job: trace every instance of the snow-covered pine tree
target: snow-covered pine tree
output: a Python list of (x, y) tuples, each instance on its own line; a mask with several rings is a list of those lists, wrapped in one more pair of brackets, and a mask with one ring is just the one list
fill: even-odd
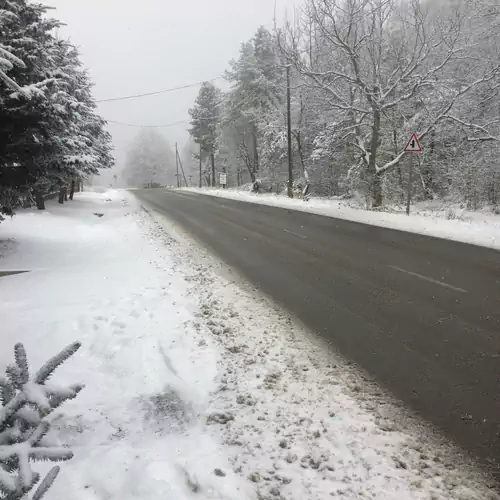
[(191, 117), (191, 128), (189, 132), (197, 144), (201, 146), (202, 155), (210, 158), (211, 168), (211, 185), (216, 186), (215, 162), (215, 158), (217, 138), (222, 100), (222, 92), (211, 83), (205, 82), (201, 87), (193, 108), (188, 111)]
[(59, 467), (52, 468), (45, 478), (39, 483), (40, 475), (32, 470), (31, 461), (62, 461), (71, 459), (73, 455), (70, 449), (63, 447), (55, 447), (45, 439), (51, 425), (46, 417), (64, 402), (75, 397), (82, 390), (83, 385), (76, 384), (68, 387), (60, 387), (47, 382), (57, 368), (75, 353), (80, 347), (81, 343), (75, 342), (47, 361), (34, 375), (30, 376), (26, 352), (23, 344), (19, 343), (14, 346), (15, 363), (6, 367), (6, 376), (0, 378), (0, 500), (17, 500), (25, 497), (39, 484), (31, 499), (40, 500), (53, 483), (59, 471)]
[(28, 195), (32, 189), (39, 192), (39, 208), (43, 208), (43, 190), (51, 188), (55, 183), (65, 187), (70, 179), (80, 180), (87, 175), (96, 174), (98, 169), (112, 166), (111, 141), (109, 133), (105, 129), (105, 123), (95, 112), (96, 106), (91, 93), (91, 84), (79, 61), (77, 51), (67, 42), (56, 39), (53, 32), (61, 23), (47, 16), (48, 7), (25, 0), (10, 0), (2, 3), (0, 11), (0, 43), (3, 73), (9, 80), (0, 76), (0, 211), (11, 215), (24, 196)]
[[(285, 130), (284, 110), (285, 86), (285, 68), (281, 61), (275, 39), (267, 29), (260, 27), (252, 39), (241, 46), (239, 58), (230, 62), (230, 68), (226, 73), (226, 78), (233, 86), (226, 96), (223, 117), (223, 130), (227, 135), (221, 141), (236, 144), (241, 169), (249, 171), (250, 179), (253, 183), (262, 167), (269, 173), (275, 166), (275, 159), (270, 151), (274, 149), (274, 141), (266, 131), (268, 125), (273, 124), (275, 129), (280, 129), (279, 133)], [(263, 159), (265, 164), (261, 165)]]
[(8, 74), (23, 90), (14, 92), (0, 80), (0, 205), (6, 213), (12, 213), (19, 203), (20, 199), (43, 174), (47, 160), (53, 152), (50, 139), (54, 134), (53, 107), (46, 97), (46, 93), (55, 81), (47, 75), (47, 68), (54, 67), (54, 39), (52, 33), (61, 23), (46, 16), (47, 8), (24, 0), (12, 0), (3, 4), (4, 13), (0, 35), (0, 44), (7, 45), (10, 52), (24, 62), (23, 66), (15, 66)]
[(49, 139), (52, 143), (52, 154), (46, 168), (43, 179), (48, 185), (60, 187), (60, 200), (64, 198), (68, 184), (74, 185), (82, 181), (89, 175), (98, 174), (98, 169), (111, 167), (114, 162), (111, 153), (111, 137), (104, 127), (106, 122), (95, 113), (96, 106), (91, 91), (92, 85), (86, 72), (82, 67), (77, 49), (65, 40), (57, 40), (54, 47), (54, 66), (49, 69), (48, 75), (54, 80), (54, 84), (46, 96), (54, 111), (54, 124), (57, 130)]

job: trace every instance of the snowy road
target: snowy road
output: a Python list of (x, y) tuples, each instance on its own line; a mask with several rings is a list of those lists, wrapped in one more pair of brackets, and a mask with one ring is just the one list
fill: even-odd
[(262, 290), (286, 307), (308, 326), (333, 343), (340, 352), (363, 367), (399, 398), (474, 454), (487, 460), (499, 460), (500, 388), (500, 254), (493, 250), (284, 209), (183, 192), (151, 190), (134, 192), (140, 199), (178, 223)]

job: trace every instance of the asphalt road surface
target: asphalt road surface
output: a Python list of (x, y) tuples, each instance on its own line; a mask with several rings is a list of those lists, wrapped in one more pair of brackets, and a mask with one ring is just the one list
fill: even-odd
[(485, 463), (495, 473), (500, 457), (500, 252), (484, 248), (291, 210), (190, 193), (157, 189), (134, 192), (147, 205), (178, 223), (232, 267), (297, 316), (309, 327), (330, 341), (345, 356), (361, 366), (407, 405)]

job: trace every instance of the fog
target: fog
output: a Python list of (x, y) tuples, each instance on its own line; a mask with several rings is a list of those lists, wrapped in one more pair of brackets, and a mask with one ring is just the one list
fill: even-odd
[[(298, 0), (271, 0), (87, 0), (83, 2), (64, 0), (46, 0), (46, 4), (54, 7), (53, 15), (66, 24), (59, 32), (60, 37), (69, 38), (80, 49), (81, 57), (95, 84), (94, 94), (97, 100), (150, 92), (212, 79), (223, 75), (230, 59), (237, 57), (241, 43), (251, 38), (260, 24), (272, 29), (275, 9), (277, 19), (282, 19), (286, 12), (290, 12)], [(100, 113), (106, 119), (132, 125), (166, 125), (178, 122), (183, 123), (159, 129), (173, 146), (177, 141), (181, 149), (187, 140), (188, 110), (196, 97), (199, 88), (193, 87), (173, 92), (144, 98), (103, 103), (99, 104)], [(121, 170), (128, 144), (139, 128), (109, 123), (109, 129), (112, 134), (117, 162), (116, 170)], [(106, 173), (101, 180), (106, 183), (113, 173)], [(225, 81), (217, 79), (214, 83), (224, 87)]]

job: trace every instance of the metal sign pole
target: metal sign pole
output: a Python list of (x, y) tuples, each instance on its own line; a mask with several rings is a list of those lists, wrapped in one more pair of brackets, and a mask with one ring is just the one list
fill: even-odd
[(412, 192), (413, 174), (413, 153), (421, 153), (422, 149), (417, 134), (413, 133), (404, 150), (405, 153), (410, 153), (409, 162), (409, 173), (408, 177), (407, 198), (406, 214), (409, 216), (410, 212)]
[(410, 154), (409, 159), (409, 176), (408, 180), (407, 199), (406, 213), (408, 217), (410, 214), (411, 199), (412, 193), (413, 170), (413, 155)]

